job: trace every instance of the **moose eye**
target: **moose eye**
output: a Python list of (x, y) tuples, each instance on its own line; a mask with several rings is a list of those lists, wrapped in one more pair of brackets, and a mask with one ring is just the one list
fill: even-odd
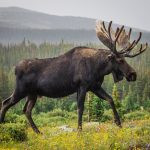
[(122, 59), (118, 59), (118, 63), (123, 63), (125, 61)]

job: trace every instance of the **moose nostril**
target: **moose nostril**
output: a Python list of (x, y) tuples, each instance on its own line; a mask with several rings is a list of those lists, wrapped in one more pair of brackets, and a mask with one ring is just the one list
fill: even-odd
[(137, 76), (136, 73), (137, 72), (131, 72), (128, 77), (129, 77), (131, 81), (135, 81)]

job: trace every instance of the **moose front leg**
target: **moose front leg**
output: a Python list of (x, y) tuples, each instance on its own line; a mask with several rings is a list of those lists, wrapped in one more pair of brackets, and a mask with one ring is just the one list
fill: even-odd
[(82, 130), (82, 117), (84, 109), (84, 105), (86, 93), (86, 89), (82, 87), (80, 87), (77, 92), (77, 107), (78, 111), (77, 109), (78, 113), (78, 130)]
[(111, 106), (112, 109), (114, 114), (114, 120), (116, 124), (120, 127), (121, 127), (121, 123), (120, 118), (117, 111), (113, 100), (111, 96), (107, 94), (103, 88), (102, 87), (98, 87), (100, 88), (97, 88), (91, 91), (100, 98), (108, 101)]

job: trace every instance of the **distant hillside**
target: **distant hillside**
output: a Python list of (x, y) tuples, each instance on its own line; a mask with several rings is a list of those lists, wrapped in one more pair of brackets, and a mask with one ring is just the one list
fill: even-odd
[(93, 19), (78, 17), (62, 16), (50, 15), (42, 13), (29, 10), (21, 8), (16, 7), (12, 7), (2, 8), (1, 6), (0, 11), (0, 27), (20, 28), (24, 28), (41, 29), (93, 29), (95, 26), (95, 19)]
[[(43, 13), (16, 7), (8, 7), (4, 8), (0, 7), (0, 43), (16, 43), (21, 41), (25, 38), (29, 40), (34, 42), (39, 43), (46, 41), (53, 42), (57, 42), (63, 39), (64, 41), (73, 42), (83, 43), (84, 42), (99, 42), (97, 38), (94, 30), (95, 28), (95, 23), (96, 19), (85, 18), (81, 17), (61, 16), (51, 15)], [(146, 41), (150, 43), (149, 41), (150, 37), (150, 32), (145, 31), (141, 31), (143, 32), (143, 37), (142, 41)], [(139, 30), (138, 29), (134, 29), (134, 33), (133, 38)]]

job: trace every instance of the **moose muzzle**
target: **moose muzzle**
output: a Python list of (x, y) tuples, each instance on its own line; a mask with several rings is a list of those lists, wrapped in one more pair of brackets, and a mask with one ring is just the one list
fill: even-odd
[(136, 72), (131, 72), (129, 73), (128, 73), (126, 77), (127, 81), (136, 81), (137, 76)]

